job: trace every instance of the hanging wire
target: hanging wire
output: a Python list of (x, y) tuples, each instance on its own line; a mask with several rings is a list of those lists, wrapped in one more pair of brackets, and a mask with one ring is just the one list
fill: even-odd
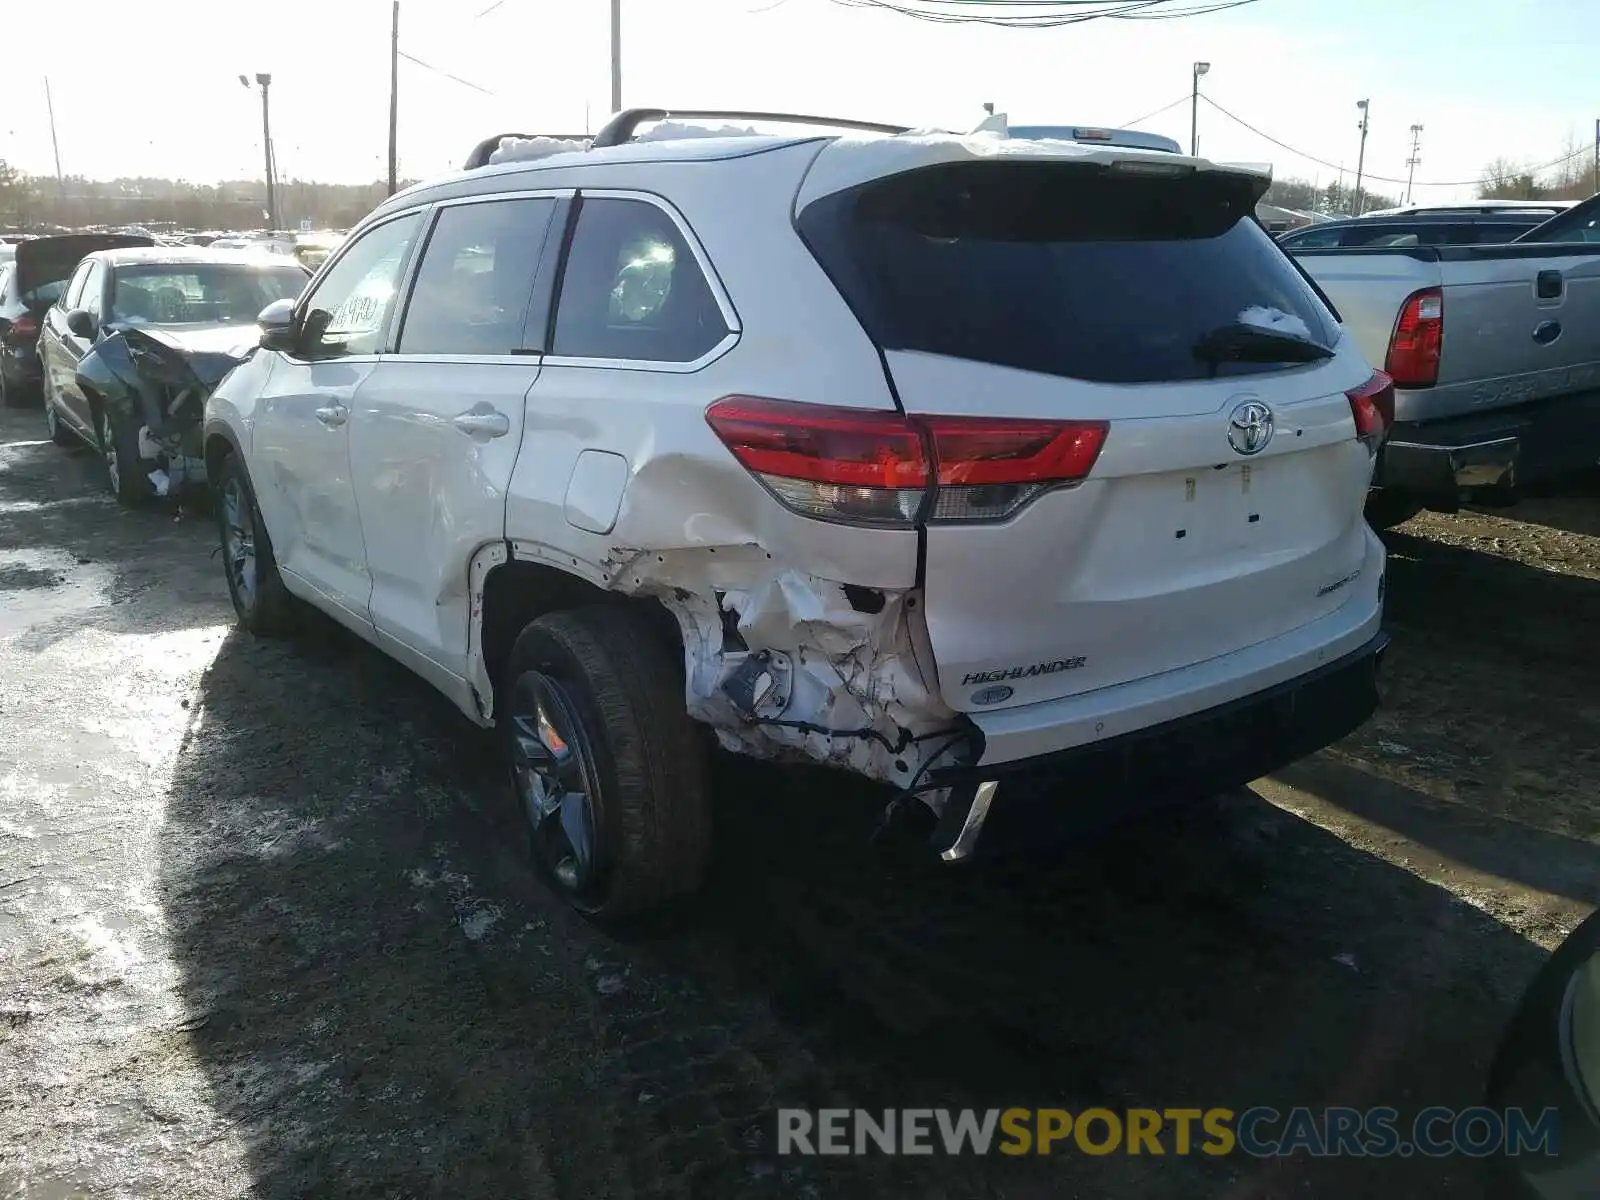
[(1012, 28), (1055, 28), (1101, 19), (1160, 20), (1198, 16), (1244, 6), (1258, 0), (832, 0), (841, 6), (880, 9), (929, 22), (951, 24), (983, 24)]
[[(1255, 135), (1301, 158), (1332, 170), (1346, 171), (1348, 166), (1326, 160), (1297, 148), (1263, 131), (1202, 94), (1201, 101)], [(1541, 165), (1526, 169), (1532, 174), (1537, 174), (1563, 164), (1590, 152), (1590, 147), (1582, 147)], [(1413, 186), (1428, 187), (1457, 187), (1476, 186), (1482, 182), (1481, 178), (1467, 180), (1449, 181), (1415, 181)], [(1404, 186), (1409, 182), (1405, 179), (1389, 177), (1363, 172), (1363, 179)]]

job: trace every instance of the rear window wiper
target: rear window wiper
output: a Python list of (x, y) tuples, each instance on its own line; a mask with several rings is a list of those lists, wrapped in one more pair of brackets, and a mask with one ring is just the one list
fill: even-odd
[(1275, 363), (1305, 363), (1328, 359), (1334, 356), (1334, 350), (1317, 342), (1289, 333), (1241, 322), (1220, 326), (1203, 335), (1193, 346), (1192, 351), (1196, 359), (1216, 366), (1225, 362)]

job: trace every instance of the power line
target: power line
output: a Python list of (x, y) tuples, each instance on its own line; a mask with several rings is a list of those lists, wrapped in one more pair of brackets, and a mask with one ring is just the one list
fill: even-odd
[[(1229, 119), (1267, 141), (1299, 157), (1329, 169), (1342, 172), (1345, 168), (1341, 165), (1312, 155), (1277, 138), (1252, 125), (1202, 94), (1199, 99)], [(1586, 147), (1568, 153), (1547, 163), (1528, 169), (1529, 173), (1536, 174), (1561, 165), (1588, 152)], [(1415, 186), (1434, 187), (1455, 187), (1476, 186), (1482, 182), (1481, 177), (1469, 180), (1451, 181), (1418, 181)], [(1407, 180), (1387, 177), (1367, 173), (1364, 178), (1390, 184), (1405, 185)]]
[(950, 24), (984, 24), (1012, 28), (1054, 28), (1100, 19), (1158, 20), (1198, 16), (1252, 4), (1258, 0), (876, 0), (832, 0), (841, 6), (880, 9), (928, 22)]
[(1183, 104), (1189, 103), (1191, 98), (1190, 94), (1185, 94), (1158, 109), (1131, 120), (1120, 122), (1117, 128), (1134, 128), (1146, 121), (1163, 114)]
[(396, 51), (398, 56), (418, 66), (447, 78), (457, 83), (491, 97), (497, 96), (495, 92), (476, 83), (436, 67), (404, 51)]

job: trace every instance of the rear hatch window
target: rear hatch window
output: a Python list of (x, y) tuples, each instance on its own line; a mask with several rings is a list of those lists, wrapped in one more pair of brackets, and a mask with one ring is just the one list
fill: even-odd
[(1093, 382), (1160, 383), (1284, 370), (1283, 361), (1217, 360), (1201, 350), (1209, 335), (1238, 324), (1266, 327), (1330, 347), (1338, 335), (1335, 322), (1312, 288), (1252, 216), (1263, 181), (1222, 171), (1153, 175), (1101, 164), (982, 162), (932, 166), (878, 180), (814, 201), (798, 216), (799, 231), (874, 340), (884, 349), (920, 351)]

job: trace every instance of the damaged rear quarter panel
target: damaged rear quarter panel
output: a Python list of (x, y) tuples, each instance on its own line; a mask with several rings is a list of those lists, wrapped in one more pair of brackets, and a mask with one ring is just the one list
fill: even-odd
[[(653, 597), (673, 613), (683, 635), (689, 712), (714, 727), (725, 746), (758, 756), (797, 755), (845, 767), (881, 780), (904, 783), (920, 764), (923, 750), (942, 743), (909, 740), (956, 726), (957, 719), (940, 698), (931, 662), (916, 652), (922, 637), (915, 530), (850, 527), (804, 518), (784, 508), (733, 457), (704, 420), (707, 405), (739, 390), (738, 348), (699, 372), (602, 371), (548, 363), (528, 395), (525, 432), (510, 488), (507, 531), (515, 556), (557, 566), (608, 590)], [(569, 491), (580, 455), (596, 449), (626, 460), (615, 524), (608, 534), (593, 533), (570, 523), (569, 512), (596, 507), (593, 495), (572, 506)], [(720, 689), (749, 651), (781, 653), (790, 671), (788, 703), (762, 723), (752, 722)], [(844, 585), (864, 590), (853, 595), (872, 611), (858, 611)], [(851, 731), (853, 736), (829, 736), (819, 730)]]

